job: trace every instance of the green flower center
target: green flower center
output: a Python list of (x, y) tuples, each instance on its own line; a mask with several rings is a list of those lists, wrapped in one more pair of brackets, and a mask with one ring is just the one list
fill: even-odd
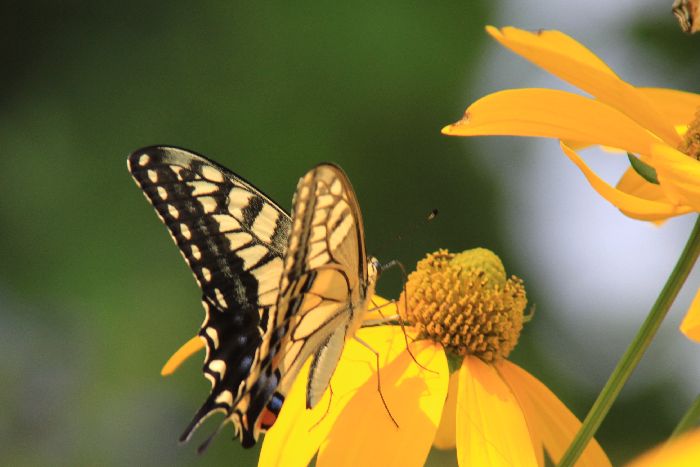
[(506, 358), (516, 345), (523, 326), (523, 313), (527, 303), (526, 294), (522, 280), (514, 276), (507, 279), (502, 262), (493, 252), (482, 248), (478, 248), (457, 254), (442, 250), (430, 254), (418, 263), (416, 270), (410, 274), (406, 286), (407, 302), (403, 294), (399, 301), (399, 310), (403, 318), (417, 328), (419, 338), (430, 339), (443, 345), (450, 356), (474, 355), (488, 362)]
[(678, 150), (697, 160), (700, 160), (700, 109), (698, 109), (692, 122), (689, 124), (688, 129), (684, 136), (683, 141), (679, 144)]

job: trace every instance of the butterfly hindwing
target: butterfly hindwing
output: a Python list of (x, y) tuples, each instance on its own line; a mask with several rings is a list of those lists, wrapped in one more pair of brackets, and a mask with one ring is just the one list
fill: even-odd
[(245, 446), (255, 443), (252, 427), (277, 388), (276, 375), (260, 373), (259, 347), (265, 335), (270, 312), (275, 307), (291, 221), (289, 216), (278, 206), (248, 182), (207, 158), (178, 148), (157, 146), (138, 150), (129, 156), (128, 165), (130, 172), (168, 229), (193, 273), (202, 291), (206, 315), (199, 334), (206, 342), (204, 373), (212, 383), (212, 392), (195, 416), (182, 438), (187, 439), (192, 431), (211, 413), (222, 410), (233, 423)]

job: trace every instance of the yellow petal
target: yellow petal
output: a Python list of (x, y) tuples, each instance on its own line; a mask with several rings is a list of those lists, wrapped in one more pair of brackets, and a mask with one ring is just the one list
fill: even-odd
[[(339, 364), (331, 381), (333, 392), (332, 402), (329, 409), (329, 395), (328, 391), (313, 409), (307, 411), (305, 394), (308, 375), (308, 362), (300, 373), (288, 393), (277, 421), (265, 436), (259, 462), (259, 466), (304, 466), (308, 464), (330, 432), (335, 422), (355, 395), (370, 379), (374, 380), (376, 373), (376, 360), (374, 354), (355, 340), (350, 340), (346, 344)], [(402, 331), (393, 325), (359, 329), (358, 335), (380, 353), (380, 365), (390, 364), (405, 351), (405, 343)]]
[(686, 155), (666, 145), (653, 145), (652, 150), (652, 164), (656, 170), (661, 187), (669, 199), (677, 204), (689, 206), (696, 211), (700, 211), (700, 161)]
[(436, 448), (443, 449), (453, 449), (456, 445), (456, 407), (457, 400), (459, 372), (455, 372), (450, 377), (447, 396), (442, 413), (439, 426), (433, 443)]
[(170, 357), (161, 370), (161, 375), (166, 376), (171, 374), (186, 360), (194, 354), (205, 347), (204, 339), (199, 336), (194, 336), (184, 344)]
[(504, 46), (551, 73), (596, 97), (600, 101), (619, 110), (672, 145), (676, 145), (681, 141), (670, 120), (665, 119), (663, 114), (656, 109), (651, 100), (633, 86), (620, 79), (599, 59), (585, 47), (570, 37), (558, 31), (539, 31), (534, 33), (511, 27), (498, 29), (490, 27), (486, 30)]
[[(629, 195), (648, 200), (665, 203), (670, 203), (660, 185), (650, 183), (640, 176), (634, 169), (630, 167), (625, 172), (616, 185), (617, 189)], [(658, 226), (662, 225), (665, 221), (657, 219), (654, 223)], [(624, 214), (630, 217), (634, 217), (633, 214), (621, 209)]]
[(487, 465), (492, 466), (532, 466), (537, 465), (535, 450), (522, 410), (511, 390), (501, 378), (494, 367), (485, 363), (473, 356), (466, 356), (459, 372), (459, 381), (456, 430), (457, 454), (459, 465), (463, 467)]
[[(612, 69), (596, 55), (580, 43), (571, 37), (557, 30), (541, 30), (532, 32), (512, 27), (504, 27), (500, 29), (493, 26), (487, 26), (486, 31), (500, 43), (511, 50), (529, 60), (534, 62), (530, 56), (520, 52), (520, 49), (536, 50), (538, 55), (543, 55), (541, 60), (557, 54), (567, 57), (571, 60), (575, 60), (577, 64), (581, 64), (608, 75), (612, 78), (619, 79)], [(548, 71), (549, 69), (541, 66)]]
[(308, 361), (300, 372), (286, 397), (279, 415), (271, 429), (265, 434), (259, 459), (258, 466), (272, 467), (276, 466), (303, 467), (307, 466), (315, 454), (330, 428), (329, 424), (337, 414), (337, 408), (332, 406), (328, 414), (324, 418), (324, 414), (328, 406), (328, 394), (324, 394), (317, 406), (310, 410), (306, 410), (306, 400), (305, 389), (310, 365)]
[[(545, 385), (521, 368), (509, 361), (502, 361), (495, 365), (499, 373), (513, 391), (525, 410), (528, 425), (538, 432), (550, 458), (557, 464), (561, 458), (581, 426), (580, 422), (556, 396)], [(579, 459), (576, 465), (580, 467), (598, 467), (611, 465), (609, 460), (597, 441), (592, 440)]]
[(611, 186), (595, 174), (585, 163), (575, 151), (561, 143), (562, 151), (574, 162), (583, 173), (593, 188), (605, 199), (620, 209), (627, 215), (636, 219), (656, 221), (687, 213), (693, 210), (687, 206), (677, 206), (668, 202), (652, 201), (628, 194)]
[(540, 427), (533, 423), (528, 415), (534, 412), (536, 408), (530, 398), (525, 398), (517, 391), (521, 388), (514, 387), (511, 381), (507, 378), (508, 374), (504, 374), (501, 368), (511, 362), (507, 361), (504, 363), (496, 363), (494, 366), (499, 375), (512, 391), (521, 408), (525, 417), (532, 442), (538, 465), (545, 466), (544, 449), (544, 445), (543, 436), (546, 434), (542, 432)]
[(418, 366), (409, 353), (405, 351), (391, 363), (380, 369), (382, 392), (391, 414), (398, 424), (398, 428), (394, 425), (381, 400), (375, 379), (371, 378), (352, 398), (336, 421), (325, 443), (320, 448), (317, 466), (361, 466), (372, 465), (406, 467), (424, 465), (435, 435), (447, 394), (449, 375), (446, 356), (442, 347), (428, 341), (419, 341), (409, 345), (416, 360), (434, 373), (425, 370)]
[(660, 142), (657, 138), (629, 118), (613, 108), (593, 99), (563, 91), (531, 88), (501, 91), (486, 96), (478, 100), (467, 109), (463, 119), (442, 129), (443, 134), (459, 136), (502, 135), (549, 137), (576, 141), (582, 144), (598, 144), (621, 148), (639, 154), (650, 154), (652, 144)]
[(633, 196), (648, 200), (667, 203), (669, 202), (660, 186), (647, 181), (638, 174), (634, 169), (630, 167), (625, 172), (618, 182), (616, 186), (617, 189)]
[(655, 107), (659, 109), (666, 117), (670, 121), (675, 125), (686, 125), (692, 121), (697, 111), (700, 110), (700, 94), (693, 93), (664, 88), (639, 88), (637, 89), (653, 102)]
[(688, 338), (700, 343), (700, 288), (696, 293), (696, 294), (686, 315), (681, 324), (680, 329)]
[[(593, 146), (589, 143), (585, 143), (569, 140), (562, 140), (563, 143), (569, 147), (577, 151), (583, 150)], [(617, 154), (628, 155), (626, 150), (605, 145), (599, 145), (598, 147), (602, 150), (608, 153)]]
[(700, 458), (700, 427), (665, 443), (644, 454), (629, 464), (629, 467), (696, 467)]
[[(562, 142), (577, 151), (585, 149), (591, 146), (591, 144), (587, 142), (579, 142), (577, 141), (564, 139)], [(609, 148), (612, 149), (610, 152), (619, 152), (620, 150), (606, 146), (602, 146), (600, 147), (606, 150)]]

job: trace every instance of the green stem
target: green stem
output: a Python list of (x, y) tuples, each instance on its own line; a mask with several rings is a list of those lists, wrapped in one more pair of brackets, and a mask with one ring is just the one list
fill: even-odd
[(670, 438), (674, 438), (683, 433), (694, 426), (700, 418), (700, 396), (699, 394), (691, 406), (685, 414), (672, 433)]
[(596, 432), (622, 388), (636, 367), (655, 335), (670, 307), (700, 254), (700, 218), (697, 218), (692, 232), (678, 261), (656, 301), (635, 337), (623, 355), (585, 419), (579, 431), (558, 465), (562, 467), (568, 467), (573, 465)]

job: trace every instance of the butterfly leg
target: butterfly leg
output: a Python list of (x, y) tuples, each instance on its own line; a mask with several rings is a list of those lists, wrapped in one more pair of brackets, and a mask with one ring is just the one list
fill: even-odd
[[(437, 372), (426, 367), (419, 362), (409, 347), (409, 339), (405, 327), (406, 323), (400, 315), (394, 315), (376, 319), (366, 320), (362, 323), (361, 327), (371, 327), (383, 325), (398, 325), (401, 327), (404, 337), (406, 348), (407, 351), (417, 365), (424, 370), (437, 375)], [(385, 305), (376, 306), (375, 309), (379, 309), (383, 306), (396, 303), (393, 300)], [(373, 308), (367, 311), (374, 311)]]
[(422, 369), (429, 372), (435, 374), (439, 373), (426, 367), (419, 362), (415, 356), (410, 348), (409, 343), (408, 336), (405, 327), (405, 321), (399, 315), (399, 324), (402, 330), (404, 337), (406, 348), (407, 351), (412, 358), (415, 363)]
[[(363, 322), (361, 325), (362, 328), (370, 327), (374, 327), (384, 325), (398, 325), (400, 317), (397, 313), (397, 315), (393, 315), (381, 318), (365, 320)], [(374, 311), (370, 309), (369, 311)]]
[(326, 417), (329, 414), (331, 406), (333, 395), (333, 390), (331, 385), (330, 382), (328, 387), (329, 391), (329, 399), (328, 403), (327, 408), (322, 417), (313, 425), (309, 428), (309, 432), (310, 432), (318, 426)]
[[(394, 267), (398, 267), (402, 274), (403, 280), (403, 287), (404, 307), (408, 308), (408, 293), (406, 288), (406, 284), (408, 277), (405, 268), (401, 262), (397, 260), (392, 260), (380, 267), (381, 272), (384, 272)], [(427, 368), (418, 361), (409, 346), (408, 336), (406, 332), (405, 325), (406, 323), (400, 315), (396, 315), (393, 317), (401, 327), (404, 337), (407, 351), (417, 365), (424, 370), (437, 374), (435, 371)], [(366, 323), (370, 323), (375, 320), (369, 320), (362, 324), (364, 328)], [(396, 303), (393, 299), (390, 303)]]
[(354, 339), (374, 354), (376, 359), (377, 379), (377, 389), (379, 393), (381, 399), (386, 411), (396, 428), (400, 428), (397, 422), (391, 413), (383, 394), (381, 389), (380, 370), (379, 353), (363, 340), (357, 336), (354, 336)]
[(367, 312), (372, 312), (377, 311), (383, 320), (387, 320), (396, 319), (397, 315), (395, 314), (390, 317), (386, 317), (382, 312), (381, 309), (391, 305), (395, 305), (396, 301), (394, 300), (388, 301), (382, 304), (377, 304), (375, 301), (375, 295), (369, 299), (372, 307), (367, 309)]

